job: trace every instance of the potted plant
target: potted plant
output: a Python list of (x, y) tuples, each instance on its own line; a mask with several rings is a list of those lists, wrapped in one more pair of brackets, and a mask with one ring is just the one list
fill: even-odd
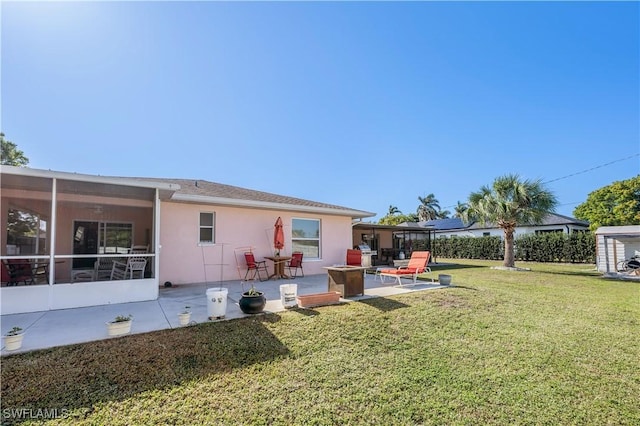
[(22, 328), (15, 326), (4, 335), (5, 343), (5, 349), (9, 351), (21, 349), (24, 335)]
[(117, 315), (113, 321), (107, 322), (108, 332), (109, 336), (117, 336), (130, 333), (131, 329), (132, 319), (132, 315), (128, 314), (130, 315), (125, 316)]
[(184, 310), (180, 313), (178, 314), (179, 318), (180, 324), (184, 326), (189, 324), (190, 322), (191, 315), (190, 306), (185, 306)]
[(263, 292), (259, 291), (252, 285), (248, 291), (242, 293), (239, 303), (240, 308), (244, 313), (249, 314), (256, 314), (262, 312), (266, 304), (266, 299)]

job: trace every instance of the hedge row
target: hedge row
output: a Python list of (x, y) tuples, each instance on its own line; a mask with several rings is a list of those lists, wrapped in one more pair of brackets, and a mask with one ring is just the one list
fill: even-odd
[[(586, 263), (595, 263), (595, 236), (590, 232), (579, 232), (571, 234), (555, 233), (529, 234), (520, 236), (515, 239), (515, 259), (522, 261), (547, 262)], [(455, 237), (438, 238), (433, 241), (433, 251), (436, 257), (476, 259), (499, 260), (504, 259), (504, 247), (503, 238), (496, 236), (474, 237)], [(415, 245), (414, 241), (414, 250), (418, 249)]]

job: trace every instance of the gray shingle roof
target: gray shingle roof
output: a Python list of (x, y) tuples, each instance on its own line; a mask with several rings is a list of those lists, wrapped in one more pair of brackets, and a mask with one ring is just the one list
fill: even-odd
[(147, 181), (151, 181), (178, 184), (181, 188), (175, 193), (184, 196), (194, 196), (213, 199), (222, 199), (257, 202), (265, 204), (288, 205), (292, 207), (304, 207), (321, 209), (329, 211), (334, 210), (336, 214), (344, 214), (348, 212), (356, 212), (358, 217), (370, 217), (375, 215), (372, 213), (337, 205), (319, 202), (260, 191), (203, 180), (187, 179), (147, 178), (133, 178)]

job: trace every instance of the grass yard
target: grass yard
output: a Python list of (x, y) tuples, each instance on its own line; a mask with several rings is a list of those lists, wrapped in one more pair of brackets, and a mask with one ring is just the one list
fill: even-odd
[(10, 410), (30, 408), (33, 415), (54, 409), (65, 415), (52, 424), (130, 425), (145, 424), (279, 425), (306, 424), (316, 425), (521, 424), (640, 425), (640, 353), (639, 349), (640, 283), (602, 280), (589, 265), (516, 264), (533, 270), (529, 272), (498, 271), (488, 268), (500, 262), (463, 261), (454, 267), (435, 267), (430, 277), (444, 271), (452, 275), (455, 287), (327, 307), (265, 315), (8, 356), (2, 359), (2, 421), (11, 424)]

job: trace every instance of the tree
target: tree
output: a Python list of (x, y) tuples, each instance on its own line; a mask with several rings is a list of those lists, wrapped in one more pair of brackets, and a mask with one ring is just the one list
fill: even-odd
[(454, 217), (459, 218), (463, 218), (464, 214), (468, 208), (468, 204), (466, 203), (462, 203), (458, 200), (457, 204), (454, 209)]
[(589, 194), (586, 201), (575, 208), (573, 213), (576, 218), (583, 220), (589, 221), (591, 230), (594, 231), (601, 226), (634, 225), (640, 224), (640, 175), (623, 181), (616, 181), (609, 185), (596, 190)]
[(390, 216), (403, 213), (395, 206), (391, 205), (390, 204), (389, 209), (387, 215)]
[(439, 219), (448, 219), (451, 213), (449, 210), (441, 210), (436, 213), (436, 218)]
[(433, 194), (429, 194), (424, 197), (418, 197), (420, 204), (417, 209), (417, 214), (420, 221), (427, 221), (432, 219), (436, 219), (440, 210), (439, 202), (438, 201)]
[(387, 215), (386, 215), (378, 221), (378, 224), (385, 225), (397, 225), (401, 223), (408, 222), (418, 222), (418, 216), (414, 214), (403, 215), (405, 214)]
[(19, 166), (23, 167), (27, 165), (29, 161), (28, 159), (21, 150), (17, 149), (17, 145), (14, 143), (5, 139), (4, 133), (0, 133), (0, 164), (5, 165)]
[(504, 259), (503, 266), (508, 267), (514, 267), (514, 232), (517, 225), (523, 225), (540, 223), (545, 216), (554, 211), (557, 204), (557, 200), (554, 194), (545, 188), (541, 181), (521, 180), (517, 173), (496, 178), (491, 187), (482, 186), (479, 191), (469, 194), (468, 208), (464, 215), (466, 220), (475, 219), (482, 223), (491, 222), (500, 227), (504, 232)]

